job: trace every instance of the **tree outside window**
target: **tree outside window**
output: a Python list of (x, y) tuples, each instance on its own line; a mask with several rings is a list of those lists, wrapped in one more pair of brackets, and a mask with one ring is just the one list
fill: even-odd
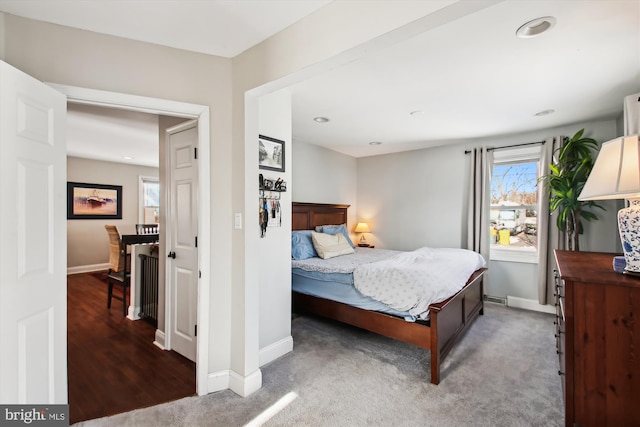
[(494, 164), (492, 169), (491, 184), (490, 232), (492, 248), (537, 251), (537, 228), (538, 222), (537, 191), (538, 161), (518, 162)]

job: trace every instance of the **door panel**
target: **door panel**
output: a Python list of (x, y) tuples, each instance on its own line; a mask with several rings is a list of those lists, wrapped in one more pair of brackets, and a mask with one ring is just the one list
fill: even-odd
[(169, 329), (170, 334), (169, 341), (172, 349), (193, 361), (196, 359), (197, 347), (196, 333), (198, 272), (198, 256), (196, 244), (197, 234), (197, 192), (198, 166), (195, 151), (197, 144), (197, 121), (192, 121), (167, 130), (169, 161), (168, 173), (169, 191), (169, 204), (167, 214), (167, 220), (169, 232), (168, 246), (167, 251), (175, 253), (175, 257), (167, 258), (171, 281), (167, 285), (171, 290)]
[(66, 151), (65, 141), (66, 111), (66, 97), (58, 92), (5, 63), (0, 61), (0, 174), (0, 313), (0, 335), (2, 339), (0, 350), (0, 402), (22, 404), (67, 403), (66, 314)]

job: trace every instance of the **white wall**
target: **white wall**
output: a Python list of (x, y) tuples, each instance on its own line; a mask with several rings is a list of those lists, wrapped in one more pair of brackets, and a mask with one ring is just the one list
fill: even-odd
[(158, 168), (147, 167), (72, 157), (67, 157), (67, 181), (96, 184), (122, 185), (122, 220), (112, 220), (90, 219), (85, 220), (73, 219), (67, 220), (67, 264), (71, 271), (87, 271), (105, 264), (109, 259), (109, 241), (104, 225), (108, 224), (117, 225), (120, 234), (135, 234), (135, 225), (138, 221), (139, 197), (138, 188), (139, 176), (158, 176)]
[[(259, 274), (259, 326), (260, 367), (293, 349), (293, 341), (291, 337), (291, 287), (290, 260), (291, 212), (289, 207), (291, 203), (291, 191), (288, 187), (285, 193), (266, 192), (268, 196), (280, 196), (282, 226), (276, 227), (267, 227), (266, 235), (258, 240), (259, 259), (257, 261)], [(284, 141), (285, 172), (265, 170), (258, 170), (267, 179), (275, 180), (281, 177), (288, 185), (292, 180), (291, 95), (286, 89), (264, 96), (259, 99), (259, 134)], [(260, 235), (260, 228), (258, 224), (258, 180), (254, 184), (254, 211), (248, 213), (247, 231), (256, 237)], [(255, 149), (258, 150), (257, 134), (255, 140)]]

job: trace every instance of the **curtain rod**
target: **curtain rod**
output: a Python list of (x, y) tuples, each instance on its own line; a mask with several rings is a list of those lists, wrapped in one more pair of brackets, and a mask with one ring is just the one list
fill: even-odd
[[(506, 146), (491, 148), (487, 148), (487, 151), (491, 151), (504, 149), (518, 147), (532, 145), (540, 144), (544, 144), (547, 142), (545, 141), (539, 141), (535, 142), (532, 142), (519, 144), (515, 144)], [(471, 153), (471, 150), (465, 150), (464, 154), (468, 154)]]

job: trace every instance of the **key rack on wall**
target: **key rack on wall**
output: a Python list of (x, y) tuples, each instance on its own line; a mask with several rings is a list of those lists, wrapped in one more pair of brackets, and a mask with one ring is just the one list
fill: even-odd
[(280, 178), (274, 179), (266, 178), (261, 173), (259, 176), (259, 222), (261, 230), (261, 237), (265, 237), (267, 228), (270, 227), (280, 227), (282, 223), (280, 197), (281, 193), (286, 191), (286, 182)]

